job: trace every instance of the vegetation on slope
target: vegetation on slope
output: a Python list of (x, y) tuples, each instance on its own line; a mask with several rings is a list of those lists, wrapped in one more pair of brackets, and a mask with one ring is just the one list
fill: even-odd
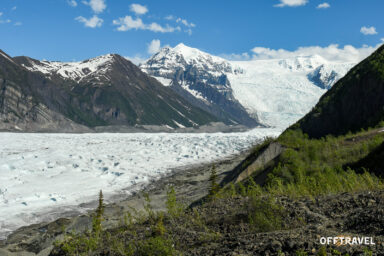
[(372, 127), (384, 119), (384, 46), (381, 46), (379, 49), (366, 59), (349, 71), (347, 75), (341, 79), (326, 93), (321, 98), (319, 102), (310, 113), (309, 113), (295, 126), (302, 129), (303, 132), (307, 134), (312, 138), (319, 138), (329, 134), (340, 135), (345, 134), (349, 131), (356, 132), (363, 128)]

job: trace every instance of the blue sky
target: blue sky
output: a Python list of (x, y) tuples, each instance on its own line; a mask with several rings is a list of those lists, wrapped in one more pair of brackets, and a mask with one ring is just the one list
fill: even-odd
[(381, 43), (384, 37), (383, 0), (244, 0), (240, 1), (230, 0), (93, 0), (0, 0), (0, 48), (12, 56), (25, 55), (38, 59), (59, 60), (63, 61), (80, 60), (108, 53), (116, 53), (136, 59), (146, 58), (160, 47), (167, 45), (174, 46), (181, 42), (185, 44), (214, 54), (237, 59), (248, 59), (257, 56), (273, 56), (282, 53), (296, 52), (300, 46), (309, 51), (325, 51), (325, 53), (337, 50), (344, 51), (347, 44), (347, 53), (374, 48)]

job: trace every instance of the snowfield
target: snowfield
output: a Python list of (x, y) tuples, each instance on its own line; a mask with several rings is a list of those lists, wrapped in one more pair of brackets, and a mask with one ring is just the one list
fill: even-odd
[[(314, 56), (306, 56), (289, 59), (256, 60), (250, 61), (232, 61), (231, 65), (244, 72), (227, 74), (236, 99), (246, 108), (248, 113), (257, 115), (261, 122), (270, 126), (287, 127), (291, 125), (297, 121), (307, 113), (315, 106), (321, 96), (336, 82), (347, 73), (348, 70), (353, 67), (353, 63), (332, 63), (316, 55)], [(308, 78), (309, 74), (316, 75), (318, 71), (319, 79), (328, 89), (321, 88)]]
[(9, 233), (22, 226), (44, 221), (50, 221), (69, 212), (80, 211), (85, 211), (84, 207), (80, 209), (79, 205), (96, 199), (98, 193), (101, 188), (107, 199), (115, 195), (128, 195), (149, 182), (157, 179), (177, 168), (187, 167), (193, 164), (205, 163), (227, 157), (245, 150), (267, 136), (278, 136), (282, 129), (259, 128), (243, 133), (178, 134), (157, 133), (153, 134), (138, 133), (130, 134), (36, 134), (14, 133), (0, 133), (0, 238), (4, 239)]

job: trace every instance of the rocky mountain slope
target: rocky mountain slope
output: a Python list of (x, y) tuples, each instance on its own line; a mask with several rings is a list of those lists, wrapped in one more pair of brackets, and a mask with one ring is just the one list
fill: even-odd
[(256, 119), (251, 118), (242, 105), (234, 98), (232, 89), (226, 75), (227, 73), (240, 72), (239, 70), (234, 70), (228, 62), (221, 58), (213, 56), (193, 48), (188, 47), (183, 44), (179, 44), (174, 48), (166, 47), (156, 54), (139, 67), (145, 72), (161, 81), (164, 85), (168, 86), (191, 103), (209, 112), (229, 124), (241, 124), (249, 126), (255, 126), (259, 124)]
[(34, 60), (28, 57), (19, 57), (11, 58), (3, 52), (0, 56), (0, 78), (2, 82), (2, 96), (0, 100), (2, 108), (2, 125), (5, 129), (38, 130), (46, 130), (59, 131), (63, 124), (58, 125), (57, 121), (66, 122), (65, 127), (78, 126), (82, 127), (113, 126), (157, 125), (171, 128), (190, 127), (195, 127), (217, 121), (216, 118), (199, 108), (192, 106), (171, 90), (161, 85), (158, 81), (144, 73), (132, 63), (119, 55), (111, 54), (80, 62), (70, 63), (65, 63)]
[(39, 99), (39, 94), (45, 90), (46, 93), (56, 95), (55, 85), (40, 74), (36, 74), (29, 72), (21, 67), (9, 56), (0, 50), (0, 130), (7, 130), (32, 131), (36, 130), (69, 131), (77, 130), (78, 131), (89, 131), (88, 128), (71, 120), (66, 116), (56, 111), (49, 106), (54, 106), (63, 100), (58, 93), (54, 98), (47, 99), (43, 101)]
[(328, 89), (352, 67), (355, 63), (342, 63), (330, 62), (319, 56), (303, 56), (287, 59), (258, 60), (248, 61), (228, 61), (222, 58), (211, 55), (194, 48), (180, 44), (173, 48), (166, 47), (140, 66), (142, 70), (156, 78), (165, 85), (170, 87), (193, 104), (200, 106), (211, 113), (219, 117), (224, 117), (216, 109), (222, 109), (228, 114), (230, 119), (249, 125), (249, 117), (262, 124), (282, 127), (286, 127), (298, 120), (313, 107), (321, 95)]

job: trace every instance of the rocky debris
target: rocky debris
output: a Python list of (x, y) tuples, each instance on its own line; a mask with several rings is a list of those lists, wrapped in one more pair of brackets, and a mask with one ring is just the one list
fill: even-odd
[[(287, 256), (306, 255), (384, 255), (383, 217), (382, 213), (384, 206), (384, 191), (345, 193), (324, 196), (313, 199), (293, 199), (285, 197), (276, 198), (278, 204), (283, 207), (285, 215), (283, 225), (278, 230), (267, 232), (259, 232), (256, 226), (250, 224), (248, 219), (249, 205), (252, 198), (246, 197), (219, 198), (189, 210), (184, 216), (174, 219), (165, 219), (164, 224), (168, 237), (172, 237), (176, 249), (184, 255), (283, 255)], [(128, 243), (144, 238), (152, 227), (149, 221), (131, 227), (135, 232), (134, 236), (127, 228), (126, 232), (121, 233), (121, 227), (109, 229), (110, 236), (117, 236)], [(322, 245), (320, 241), (321, 237), (338, 237), (336, 236), (353, 237), (372, 237), (373, 245)], [(105, 237), (99, 250), (91, 255), (115, 255), (111, 250), (111, 245)], [(55, 248), (50, 255), (65, 255), (59, 248)], [(366, 225), (371, 222), (377, 225), (376, 230)], [(323, 254), (325, 249), (329, 254)], [(355, 221), (356, 218), (364, 221)]]
[(355, 255), (364, 255), (365, 250), (372, 251), (373, 255), (384, 255), (384, 191), (370, 192), (346, 193), (324, 196), (313, 199), (292, 199), (285, 197), (280, 197), (276, 199), (286, 212), (283, 230), (261, 233), (255, 232), (250, 225), (246, 224), (248, 222), (246, 208), (250, 199), (240, 197), (229, 199), (220, 199), (196, 208), (202, 219), (206, 220), (207, 225), (211, 230), (220, 234), (214, 241), (209, 242), (203, 246), (198, 246), (198, 239), (189, 235), (185, 244), (192, 249), (182, 252), (186, 255), (283, 255), (297, 255), (296, 251), (303, 250), (310, 255), (316, 255), (323, 246), (320, 242), (320, 237), (335, 237), (340, 235), (354, 237), (372, 237), (375, 245), (361, 246), (353, 245), (337, 246), (329, 245), (328, 249), (332, 248), (344, 254)]

